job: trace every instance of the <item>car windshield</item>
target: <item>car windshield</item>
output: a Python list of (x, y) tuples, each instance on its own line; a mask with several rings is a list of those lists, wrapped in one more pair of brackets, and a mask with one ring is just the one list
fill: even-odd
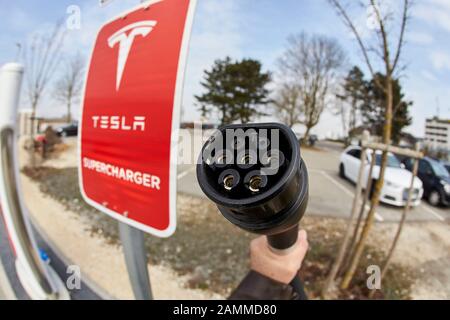
[[(399, 160), (393, 155), (389, 154), (391, 155), (388, 155), (388, 159), (387, 166), (393, 168), (401, 168), (401, 164)], [(376, 154), (376, 164), (377, 166), (381, 166), (381, 154)]]
[(429, 162), (432, 167), (435, 174), (440, 177), (450, 177), (450, 175), (449, 173), (444, 166), (444, 165), (439, 162), (433, 160), (429, 161)]

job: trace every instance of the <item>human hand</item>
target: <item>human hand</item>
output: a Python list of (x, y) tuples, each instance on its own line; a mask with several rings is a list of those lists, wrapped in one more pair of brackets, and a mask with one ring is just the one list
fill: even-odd
[(250, 255), (251, 269), (265, 276), (281, 283), (288, 284), (294, 279), (301, 267), (304, 258), (309, 247), (307, 239), (307, 234), (305, 230), (300, 230), (296, 244), (284, 254), (278, 253), (271, 249), (266, 236), (263, 236), (253, 240), (250, 245)]

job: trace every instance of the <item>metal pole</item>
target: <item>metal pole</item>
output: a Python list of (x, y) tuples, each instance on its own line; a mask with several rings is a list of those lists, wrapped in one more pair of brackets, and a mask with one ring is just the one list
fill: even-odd
[(13, 152), (14, 148), (13, 144), (14, 136), (14, 131), (8, 128), (0, 131), (0, 152), (1, 156), (2, 184), (2, 189), (5, 190), (6, 200), (3, 204), (10, 214), (10, 221), (16, 235), (14, 246), (19, 246), (23, 249), (19, 258), (23, 258), (23, 261), (27, 263), (28, 269), (33, 277), (39, 284), (43, 291), (50, 297), (54, 295), (53, 289), (48, 281), (44, 267), (37, 252), (34, 247), (26, 226), (26, 221), (22, 212), (19, 197), (18, 198), (15, 170), (16, 163), (14, 161)]
[(147, 267), (147, 258), (144, 239), (144, 233), (138, 229), (118, 221), (120, 237), (122, 242), (126, 265), (133, 292), (136, 300), (152, 300), (153, 298), (149, 275)]
[(0, 118), (0, 200), (6, 225), (16, 256), (16, 268), (23, 286), (32, 299), (58, 299), (60, 294), (49, 279), (50, 275), (49, 267), (42, 262), (34, 239), (29, 227), (29, 221), (25, 211), (25, 207), (19, 191), (19, 180), (17, 175), (18, 169), (18, 162), (16, 149), (15, 132), (16, 119), (22, 79), (24, 69), (21, 64), (11, 63), (2, 67), (1, 72), (0, 103), (2, 114)]

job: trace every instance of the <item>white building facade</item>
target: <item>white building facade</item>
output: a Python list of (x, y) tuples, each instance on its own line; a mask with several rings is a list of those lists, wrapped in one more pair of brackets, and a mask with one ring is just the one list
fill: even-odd
[(450, 151), (450, 120), (446, 120), (437, 118), (426, 119), (425, 136), (425, 144), (429, 147), (435, 150)]

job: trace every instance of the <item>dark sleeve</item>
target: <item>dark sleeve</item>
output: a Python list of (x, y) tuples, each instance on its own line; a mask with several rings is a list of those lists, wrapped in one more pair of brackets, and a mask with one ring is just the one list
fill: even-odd
[(229, 298), (231, 300), (297, 300), (298, 296), (290, 285), (281, 283), (267, 277), (255, 271), (250, 271), (240, 284), (237, 289), (233, 292)]

